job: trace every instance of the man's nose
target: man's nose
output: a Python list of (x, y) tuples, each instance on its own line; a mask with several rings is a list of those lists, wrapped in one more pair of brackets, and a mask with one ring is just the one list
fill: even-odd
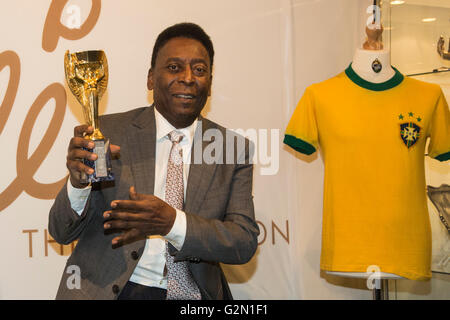
[(192, 84), (194, 81), (193, 73), (191, 67), (189, 66), (187, 66), (184, 70), (180, 76), (180, 81), (181, 81), (187, 84)]

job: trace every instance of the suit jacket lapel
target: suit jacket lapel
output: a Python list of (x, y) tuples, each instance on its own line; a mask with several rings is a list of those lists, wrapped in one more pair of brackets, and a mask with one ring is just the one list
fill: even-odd
[(133, 121), (129, 131), (127, 132), (131, 170), (132, 172), (135, 184), (136, 192), (147, 194), (154, 194), (154, 188), (155, 162), (156, 138), (156, 129), (154, 107), (152, 106), (144, 110), (141, 115)]
[[(196, 130), (193, 141), (193, 144), (191, 152), (191, 162), (190, 166), (186, 194), (186, 199), (184, 208), (184, 212), (195, 213), (198, 211), (206, 193), (208, 190), (216, 168), (218, 164), (206, 164), (203, 160), (203, 152), (207, 146), (212, 142), (210, 141), (203, 141), (203, 137), (206, 130), (212, 128), (211, 123), (200, 116), (199, 119), (199, 125)], [(196, 145), (198, 149), (199, 144), (203, 145), (202, 146), (201, 152), (196, 156), (202, 159), (195, 159)]]

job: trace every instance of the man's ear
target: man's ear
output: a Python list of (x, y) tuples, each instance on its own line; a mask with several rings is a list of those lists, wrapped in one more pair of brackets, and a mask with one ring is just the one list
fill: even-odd
[(147, 84), (148, 90), (153, 90), (154, 86), (153, 77), (153, 73), (152, 68), (150, 68), (148, 74), (147, 80)]

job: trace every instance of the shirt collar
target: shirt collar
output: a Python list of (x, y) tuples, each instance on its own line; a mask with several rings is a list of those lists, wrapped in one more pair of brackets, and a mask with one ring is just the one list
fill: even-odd
[(350, 80), (359, 86), (366, 89), (373, 91), (383, 91), (391, 89), (401, 84), (404, 79), (404, 75), (399, 72), (396, 68), (392, 66), (396, 74), (390, 79), (385, 82), (381, 83), (374, 83), (367, 81), (362, 78), (356, 73), (352, 67), (352, 62), (349, 66), (345, 71), (345, 73)]
[(193, 138), (198, 121), (198, 118), (189, 126), (185, 128), (177, 129), (171, 124), (160, 114), (156, 108), (154, 108), (156, 124), (156, 136), (158, 143), (164, 139), (168, 139), (168, 134), (174, 130), (176, 130), (184, 134), (185, 138), (183, 138), (182, 143), (188, 142), (190, 144), (193, 140)]

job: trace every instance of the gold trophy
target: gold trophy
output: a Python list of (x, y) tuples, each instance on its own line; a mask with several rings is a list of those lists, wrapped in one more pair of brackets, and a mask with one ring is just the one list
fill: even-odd
[(96, 161), (92, 161), (85, 159), (84, 164), (94, 169), (94, 173), (90, 175), (82, 173), (81, 182), (88, 183), (114, 180), (114, 175), (112, 174), (111, 159), (109, 148), (109, 140), (104, 137), (99, 128), (98, 109), (99, 101), (106, 90), (108, 79), (108, 66), (106, 56), (103, 51), (84, 51), (71, 54), (69, 51), (66, 51), (64, 59), (65, 75), (68, 86), (82, 106), (85, 120), (88, 125), (93, 127), (95, 131), (90, 135), (85, 135), (85, 138), (93, 141), (96, 146), (92, 149), (84, 149), (96, 153), (98, 157)]

